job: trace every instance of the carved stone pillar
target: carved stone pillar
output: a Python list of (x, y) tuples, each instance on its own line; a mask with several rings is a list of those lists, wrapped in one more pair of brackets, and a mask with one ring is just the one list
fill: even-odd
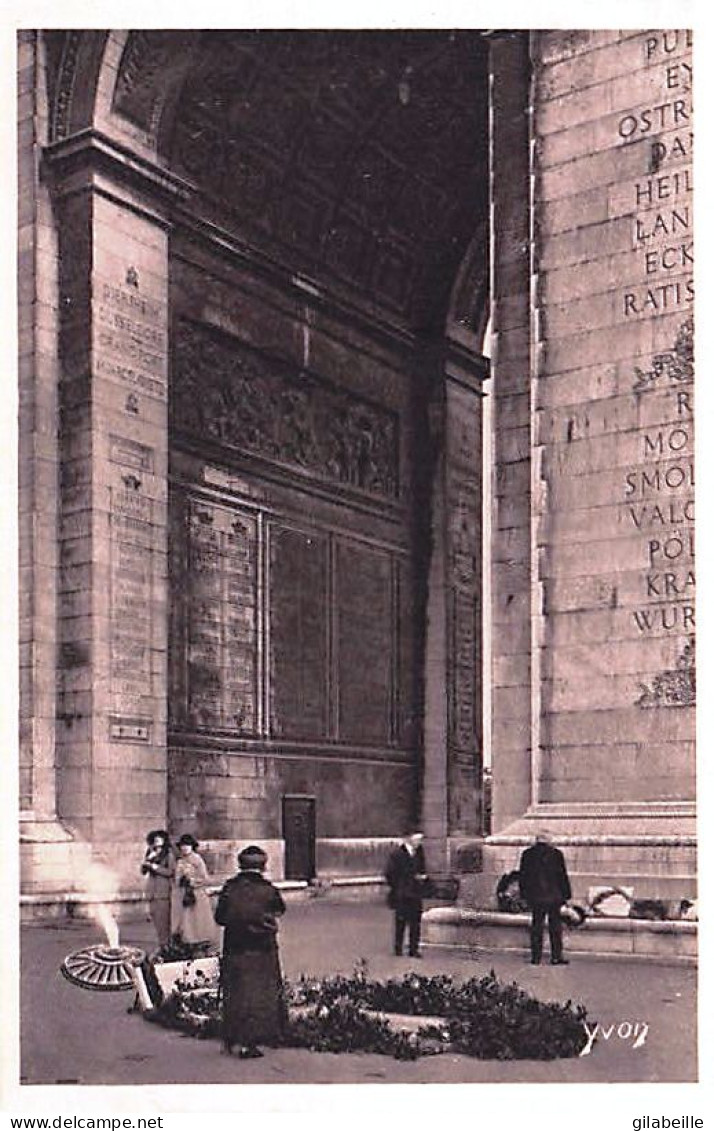
[(36, 151), (47, 135), (47, 106), (44, 64), (37, 32), (21, 31), (18, 36), (18, 238), (20, 281), (18, 297), (19, 329), (19, 512), (20, 554), (19, 568), (20, 710), (20, 809), (23, 816), (23, 834), (29, 834), (29, 825), (51, 823), (55, 816), (55, 682), (54, 677), (57, 555), (56, 544), (58, 457), (56, 426), (57, 412), (57, 366), (55, 345), (56, 313), (53, 291), (57, 261), (50, 202), (46, 189), (38, 183)]
[(481, 634), (481, 531), (482, 469), (480, 374), (475, 375), (449, 362), (446, 378), (446, 456), (445, 479), (446, 509), (445, 540), (448, 645), (447, 653), (448, 721), (448, 836), (472, 836), (481, 833), (481, 764), (482, 760), (481, 659), (482, 655)]
[(91, 141), (83, 148), (69, 140), (48, 152), (55, 185), (60, 237), (60, 438), (62, 461), (59, 546), (60, 552), (58, 684), (58, 814), (68, 827), (135, 884), (136, 858), (117, 850), (122, 843), (140, 844), (147, 829), (166, 821), (167, 419), (167, 231), (161, 217), (134, 188), (120, 187), (97, 171)]
[(425, 711), (423, 819), (431, 869), (448, 867), (450, 842), (455, 838), (478, 835), (481, 831), (481, 470), (481, 368), (451, 359), (446, 362), (442, 403), (432, 409), (432, 433), (440, 433), (440, 450), (434, 466), (431, 512), (432, 547), (428, 585), (425, 670)]
[(18, 34), (18, 306), (19, 572), (19, 745), (20, 869), (22, 889), (28, 896), (62, 886), (75, 854), (71, 838), (57, 819), (56, 790), (56, 686), (59, 494), (57, 300), (58, 247), (50, 193), (38, 174), (38, 152), (48, 139), (49, 121), (47, 66), (41, 34), (26, 29)]

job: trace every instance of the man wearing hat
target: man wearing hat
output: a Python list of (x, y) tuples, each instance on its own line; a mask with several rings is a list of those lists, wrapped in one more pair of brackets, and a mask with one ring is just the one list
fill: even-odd
[(266, 852), (252, 844), (238, 854), (240, 872), (226, 882), (220, 893), (215, 913), (216, 922), (225, 927), (221, 968), (223, 1050), (230, 1055), (237, 1044), (240, 1058), (262, 1057), (259, 1044), (279, 1044), (285, 1016), (277, 941), (277, 917), (285, 911), (285, 905), (279, 892), (263, 875), (267, 860)]

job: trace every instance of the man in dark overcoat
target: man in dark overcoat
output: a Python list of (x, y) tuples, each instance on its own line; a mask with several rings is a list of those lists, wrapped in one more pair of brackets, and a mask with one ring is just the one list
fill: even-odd
[(252, 844), (238, 855), (240, 873), (227, 881), (220, 892), (215, 912), (215, 921), (225, 927), (221, 965), (223, 1051), (230, 1054), (236, 1044), (241, 1058), (261, 1057), (260, 1044), (278, 1044), (281, 1038), (285, 1014), (277, 941), (277, 917), (286, 910), (281, 894), (262, 874), (267, 862), (266, 852)]
[(544, 922), (547, 917), (550, 946), (550, 962), (554, 965), (563, 965), (569, 962), (563, 955), (562, 921), (560, 913), (561, 905), (571, 898), (571, 887), (563, 853), (553, 845), (547, 832), (542, 832), (536, 835), (535, 843), (522, 853), (519, 868), (519, 883), (521, 895), (531, 909), (532, 917), (530, 936), (531, 964), (540, 964), (542, 956)]
[(385, 871), (385, 877), (389, 887), (388, 904), (394, 911), (394, 954), (401, 956), (405, 933), (408, 929), (409, 953), (411, 957), (421, 957), (419, 950), (423, 901), (427, 880), (425, 857), (422, 843), (424, 834), (415, 830), (407, 833), (399, 847), (390, 854)]

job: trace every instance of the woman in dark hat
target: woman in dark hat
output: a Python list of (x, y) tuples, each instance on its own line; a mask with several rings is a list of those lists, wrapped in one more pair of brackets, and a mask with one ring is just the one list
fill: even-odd
[(227, 881), (220, 893), (215, 913), (216, 922), (225, 927), (221, 968), (223, 1050), (229, 1055), (237, 1044), (241, 1058), (261, 1056), (259, 1044), (275, 1045), (280, 1041), (285, 1015), (277, 941), (277, 917), (286, 910), (280, 892), (262, 876), (268, 859), (265, 852), (254, 844), (238, 854), (240, 873)]
[(165, 829), (157, 829), (149, 832), (146, 837), (147, 848), (141, 867), (142, 874), (146, 877), (145, 888), (149, 906), (149, 913), (156, 932), (159, 948), (169, 944), (171, 934), (171, 903), (170, 899), (175, 865), (168, 833)]
[(205, 862), (198, 852), (198, 841), (190, 834), (183, 834), (177, 842), (179, 856), (176, 866), (172, 914), (174, 934), (185, 944), (196, 945), (217, 944), (218, 934), (214, 923), (210, 901), (207, 891), (210, 879)]

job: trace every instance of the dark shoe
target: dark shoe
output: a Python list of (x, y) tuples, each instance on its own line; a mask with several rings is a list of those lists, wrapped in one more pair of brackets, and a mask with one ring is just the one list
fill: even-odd
[(541, 963), (541, 958), (531, 957), (530, 962), (530, 964), (535, 965), (540, 965)]
[(260, 1049), (254, 1046), (242, 1047), (239, 1051), (239, 1059), (249, 1059), (262, 1058), (264, 1055)]
[(569, 965), (569, 960), (563, 957), (558, 958), (549, 960), (551, 965)]
[(232, 1056), (233, 1049), (231, 1044), (227, 1042), (224, 1042), (221, 1047), (221, 1054), (229, 1056)]
[(421, 959), (423, 958), (423, 954), (419, 952), (410, 952), (409, 956), (412, 958)]
[(394, 955), (400, 957), (402, 956), (402, 950), (399, 949), (395, 949), (394, 951)]

